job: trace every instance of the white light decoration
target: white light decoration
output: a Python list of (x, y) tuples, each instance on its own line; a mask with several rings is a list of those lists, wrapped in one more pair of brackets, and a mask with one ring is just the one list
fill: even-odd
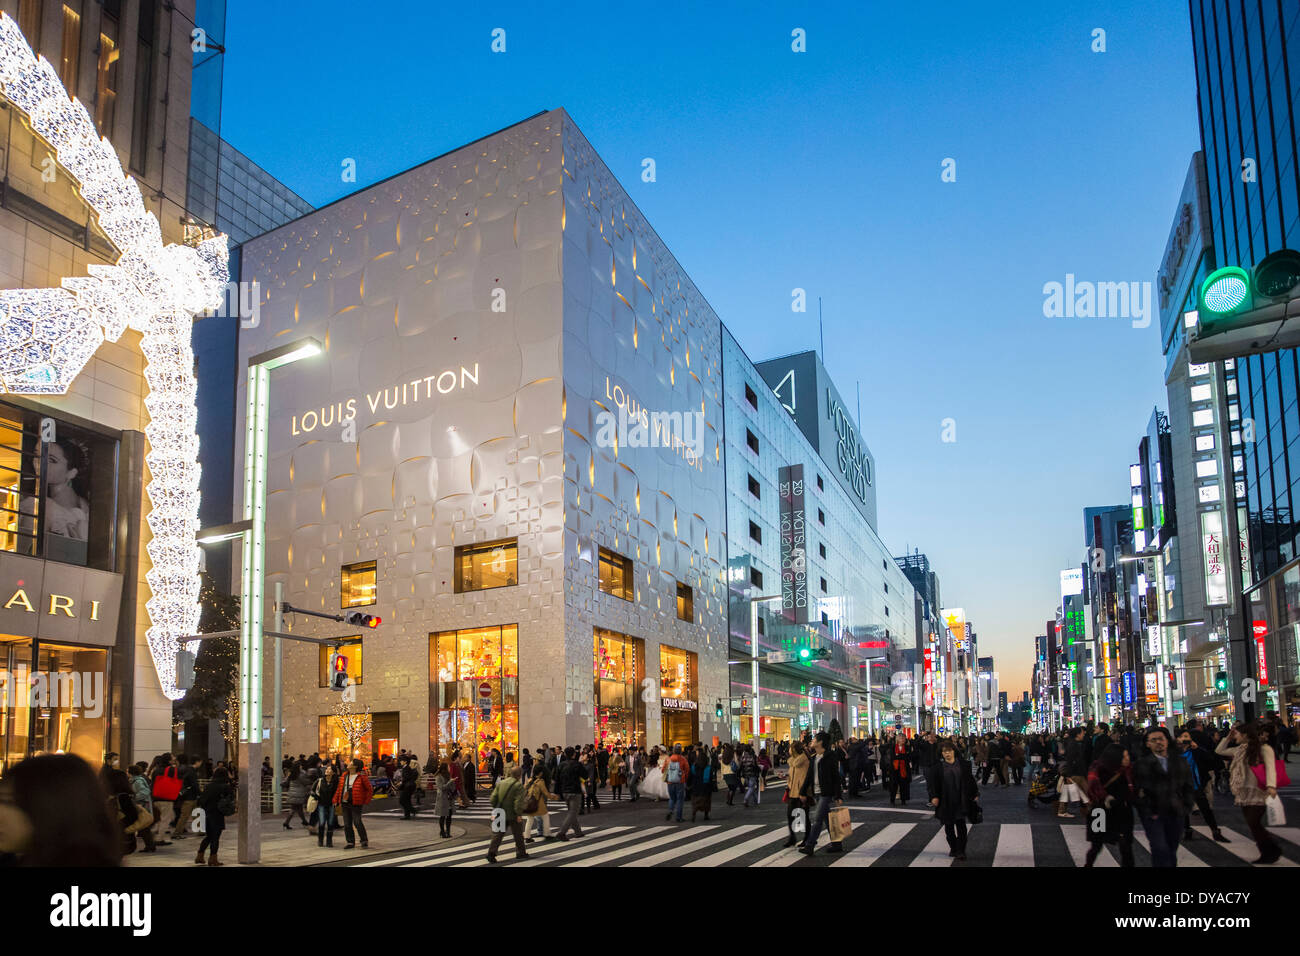
[(27, 117), (33, 130), (50, 146), (120, 255), (115, 266), (89, 265), (89, 276), (62, 279), (62, 288), (0, 291), (0, 384), (7, 393), (63, 394), (104, 340), (116, 341), (127, 327), (140, 332), (149, 394), (144, 402), (150, 419), (146, 427), (150, 541), (146, 547), (153, 568), (145, 575), (150, 589), (148, 642), (164, 695), (174, 700), (185, 695), (175, 684), (175, 660), (179, 637), (196, 633), (199, 619), (198, 531), (199, 475), (191, 327), (195, 314), (219, 306), (228, 275), (226, 236), (205, 240), (193, 248), (163, 243), (157, 217), (145, 210), (139, 186), (126, 176), (111, 142), (98, 136), (86, 107), (67, 94), (50, 62), (34, 55), (14, 19), (0, 14), (0, 85), (6, 98)]

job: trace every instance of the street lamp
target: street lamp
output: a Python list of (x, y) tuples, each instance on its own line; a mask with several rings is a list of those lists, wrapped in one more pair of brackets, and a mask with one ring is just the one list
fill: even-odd
[[(269, 375), (272, 370), (324, 352), (318, 340), (306, 336), (249, 358), (247, 369), (246, 425), (242, 531), (227, 537), (242, 537), (240, 684), (240, 740), (244, 753), (239, 776), (238, 819), (239, 830), (238, 859), (240, 863), (257, 863), (260, 859), (262, 681), (261, 676), (265, 574), (265, 524), (266, 478), (269, 438)], [(277, 703), (280, 695), (279, 679), (281, 644), (276, 640)], [(279, 726), (274, 729), (278, 740)]]

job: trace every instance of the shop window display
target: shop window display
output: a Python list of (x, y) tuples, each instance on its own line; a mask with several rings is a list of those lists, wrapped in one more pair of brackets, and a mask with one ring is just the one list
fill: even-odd
[(661, 644), (660, 651), (660, 696), (663, 720), (663, 744), (670, 745), (679, 743), (685, 746), (698, 740), (698, 659), (695, 653)]
[(594, 629), (594, 698), (596, 703), (595, 742), (601, 746), (645, 745), (645, 706), (642, 696), (642, 684), (645, 677), (645, 648), (641, 639), (602, 629)]
[(443, 632), (430, 635), (430, 750), (446, 758), (457, 747), (475, 752), (478, 766), (485, 770), (487, 757), (493, 748), (505, 753), (519, 750), (518, 641), (517, 624)]

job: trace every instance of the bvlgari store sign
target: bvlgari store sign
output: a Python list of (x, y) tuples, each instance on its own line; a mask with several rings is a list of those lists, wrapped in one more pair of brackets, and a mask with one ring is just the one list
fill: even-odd
[(76, 566), (0, 552), (0, 633), (13, 636), (35, 638), (43, 642), (111, 647), (115, 645), (122, 584), (121, 575)]

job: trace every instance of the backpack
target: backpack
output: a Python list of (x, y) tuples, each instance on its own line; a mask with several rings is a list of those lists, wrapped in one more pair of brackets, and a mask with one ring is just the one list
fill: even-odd
[(233, 816), (236, 812), (236, 802), (233, 792), (227, 792), (216, 803), (216, 811), (223, 816)]
[(677, 761), (670, 759), (667, 767), (666, 780), (669, 783), (681, 783), (681, 772), (680, 765)]

